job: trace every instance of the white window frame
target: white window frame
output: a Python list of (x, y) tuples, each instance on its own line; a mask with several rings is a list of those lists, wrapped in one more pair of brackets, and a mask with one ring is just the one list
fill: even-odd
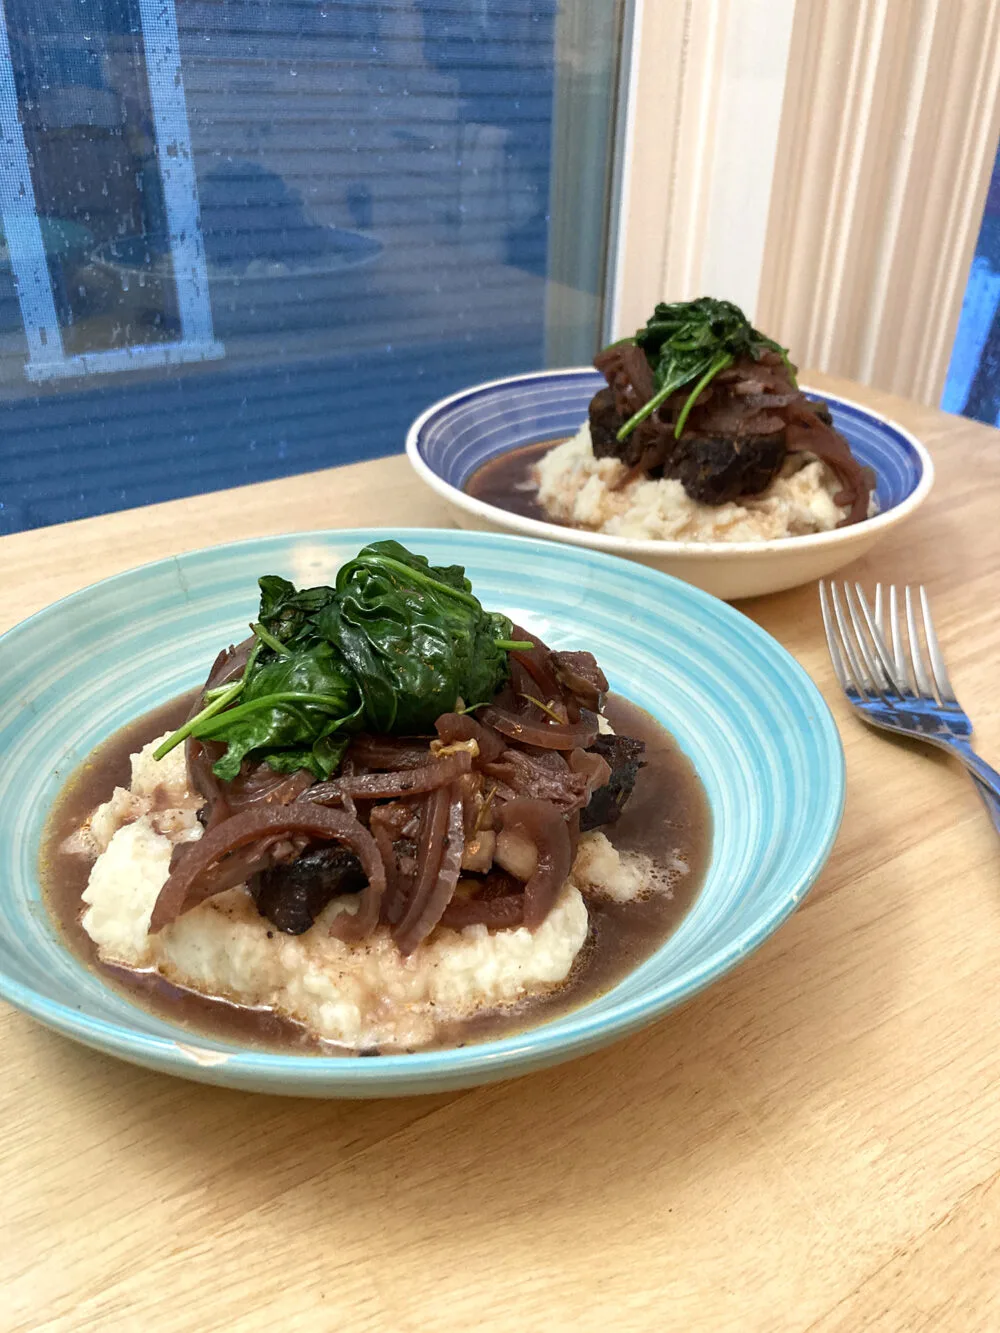
[(936, 407), (941, 400), (1000, 131), (1000, 0), (964, 5), (938, 0), (910, 6), (883, 0), (821, 4), (806, 0), (634, 0), (633, 43), (620, 156), (617, 240), (609, 257), (607, 338), (624, 336), (644, 322), (656, 300), (680, 300), (707, 293), (735, 300), (762, 328), (788, 345), (799, 364), (902, 394)]
[(214, 337), (204, 245), (200, 224), (197, 188), (181, 70), (179, 40), (174, 0), (138, 0), (140, 21), (181, 328), (181, 340), (169, 343), (136, 345), (72, 355), (65, 352), (54, 299), (23, 130), (17, 108), (17, 99), (4, 2), (0, 0), (0, 210), (28, 346), (25, 374), (30, 381), (42, 381), (222, 358), (225, 346)]
[(667, 5), (660, 0), (632, 0), (629, 64), (621, 121), (618, 223), (611, 255), (605, 332), (609, 339), (626, 335), (645, 322), (656, 299), (690, 299), (703, 294), (726, 296), (752, 314), (757, 305), (767, 236), (768, 215), (796, 0), (685, 0)]

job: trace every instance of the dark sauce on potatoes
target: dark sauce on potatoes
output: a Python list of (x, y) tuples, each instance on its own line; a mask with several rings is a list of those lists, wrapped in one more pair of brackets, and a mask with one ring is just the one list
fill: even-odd
[(559, 521), (552, 518), (538, 501), (533, 469), (544, 455), (565, 440), (553, 439), (518, 447), (489, 460), (473, 472), (464, 484), (464, 492), (474, 498), (517, 515), (550, 523)]
[[(701, 885), (711, 844), (711, 820), (704, 791), (689, 761), (662, 727), (634, 704), (612, 695), (605, 710), (615, 731), (645, 740), (647, 765), (641, 771), (633, 795), (619, 823), (604, 830), (618, 849), (645, 853), (662, 866), (679, 858), (689, 869), (673, 879), (672, 894), (655, 893), (638, 902), (620, 904), (589, 899), (590, 933), (566, 981), (552, 992), (439, 1030), (436, 1046), (457, 1046), (511, 1035), (572, 1011), (608, 990), (655, 952), (683, 918)], [(175, 987), (158, 975), (109, 966), (98, 959), (95, 946), (80, 924), (81, 900), (93, 862), (63, 849), (63, 844), (97, 805), (107, 799), (116, 785), (129, 785), (131, 755), (153, 738), (181, 724), (188, 712), (192, 696), (184, 696), (136, 720), (97, 749), (66, 785), (49, 818), (39, 863), (46, 904), (73, 952), (128, 998), (195, 1036), (205, 1034), (259, 1048), (299, 1054), (358, 1055), (354, 1051), (311, 1037), (299, 1024), (267, 1010), (250, 1009)]]

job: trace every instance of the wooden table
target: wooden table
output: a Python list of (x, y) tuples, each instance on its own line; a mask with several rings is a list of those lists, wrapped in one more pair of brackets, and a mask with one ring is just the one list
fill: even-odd
[[(4, 1330), (434, 1330), (983, 1330), (1000, 1328), (1000, 845), (970, 783), (952, 763), (876, 736), (854, 720), (837, 692), (823, 645), (814, 586), (744, 605), (799, 659), (826, 694), (848, 751), (848, 798), (843, 830), (831, 861), (803, 908), (744, 966), (687, 1006), (614, 1048), (521, 1081), (453, 1095), (371, 1103), (328, 1103), (255, 1097), (172, 1080), (87, 1052), (8, 1009), (0, 1013), (2, 1204), (0, 1326)], [(0, 629), (84, 584), (132, 565), (227, 538), (365, 523), (447, 525), (446, 513), (395, 458), (8, 537), (0, 541)], [(830, 386), (887, 410), (928, 442), (940, 472), (928, 506), (853, 573), (868, 578), (928, 583), (950, 667), (985, 754), (1000, 758), (1000, 619), (995, 612), (1000, 545), (1000, 436), (985, 427), (830, 380)]]

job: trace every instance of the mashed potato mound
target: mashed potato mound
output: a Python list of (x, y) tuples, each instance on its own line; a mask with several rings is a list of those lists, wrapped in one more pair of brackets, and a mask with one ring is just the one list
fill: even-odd
[(587, 423), (573, 438), (547, 452), (537, 466), (538, 500), (551, 517), (558, 521), (610, 535), (646, 540), (745, 542), (767, 540), (830, 531), (846, 516), (847, 510), (836, 505), (833, 498), (840, 488), (832, 472), (818, 459), (802, 464), (801, 458), (789, 458), (774, 483), (761, 495), (713, 507), (688, 498), (680, 481), (672, 479), (636, 479), (617, 490), (613, 489), (628, 470), (618, 459), (595, 459)]
[(131, 780), (129, 788), (116, 787), (108, 801), (99, 805), (81, 829), (68, 840), (65, 850), (95, 857), (106, 851), (116, 830), (146, 815), (152, 828), (170, 838), (172, 842), (196, 840), (202, 834), (196, 816), (203, 799), (189, 790), (184, 746), (177, 746), (159, 761), (153, 758), (154, 751), (169, 734), (164, 732), (131, 757)]
[(581, 838), (569, 881), (587, 897), (604, 898), (620, 903), (632, 901), (650, 892), (656, 892), (671, 895), (677, 879), (689, 873), (689, 865), (676, 853), (666, 865), (658, 865), (648, 855), (628, 851), (620, 853), (604, 833), (594, 830)]
[[(408, 957), (402, 957), (384, 926), (364, 943), (347, 943), (329, 935), (329, 924), (338, 913), (356, 911), (356, 895), (333, 900), (304, 935), (285, 936), (260, 915), (243, 886), (215, 896), (151, 937), (148, 932), (151, 911), (167, 875), (174, 843), (199, 838), (202, 830), (193, 815), (200, 801), (189, 791), (181, 747), (158, 763), (151, 757), (159, 738), (133, 757), (131, 789), (119, 789), (90, 818), (78, 850), (97, 854), (83, 898), (82, 926), (97, 946), (101, 961), (159, 972), (174, 984), (248, 1006), (265, 1007), (300, 1022), (316, 1036), (355, 1048), (422, 1046), (434, 1038), (437, 1026), (547, 992), (565, 980), (589, 933), (585, 895), (608, 896), (622, 902), (659, 886), (648, 858), (620, 856), (601, 832), (582, 836), (572, 874), (547, 920), (534, 932), (521, 928), (491, 932), (484, 926), (437, 930)], [(164, 807), (165, 792), (175, 805)]]

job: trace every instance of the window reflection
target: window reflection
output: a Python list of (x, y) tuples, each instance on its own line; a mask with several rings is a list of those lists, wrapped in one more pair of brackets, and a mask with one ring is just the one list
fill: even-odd
[(944, 408), (993, 425), (1000, 425), (1000, 150), (998, 150), (964, 300), (942, 402)]
[[(178, 338), (180, 329), (138, 8), (128, 0), (47, 0), (43, 7), (34, 0), (6, 0), (8, 33), (18, 103), (48, 267), (65, 351), (69, 354)], [(145, 284), (155, 271), (164, 279), (153, 284), (159, 300), (137, 304), (127, 299), (131, 285)], [(135, 262), (132, 272), (120, 272), (112, 261), (117, 246), (129, 245)]]
[[(45, 258), (46, 292), (34, 291), (31, 264), (22, 264), (20, 310), (13, 297), (13, 267), (0, 265), (0, 386), (7, 467), (0, 477), (0, 530), (11, 530), (398, 451), (411, 418), (436, 398), (480, 380), (589, 358), (599, 341), (607, 192), (621, 4), (616, 0), (504, 0), (51, 0), (0, 0)], [(555, 170), (552, 130), (557, 113), (570, 126), (578, 113), (586, 142)], [(61, 349), (46, 334), (43, 299), (48, 288)]]

